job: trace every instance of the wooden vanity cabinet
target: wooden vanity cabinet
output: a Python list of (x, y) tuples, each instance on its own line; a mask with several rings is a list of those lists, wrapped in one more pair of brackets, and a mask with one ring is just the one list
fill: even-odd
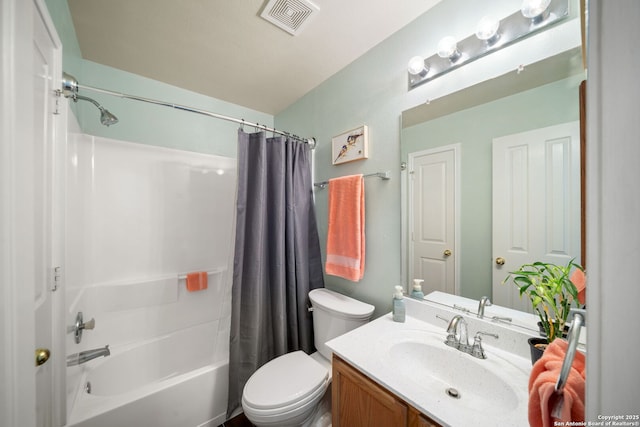
[(332, 427), (439, 427), (439, 425), (383, 387), (378, 384), (334, 354), (333, 359), (332, 400)]

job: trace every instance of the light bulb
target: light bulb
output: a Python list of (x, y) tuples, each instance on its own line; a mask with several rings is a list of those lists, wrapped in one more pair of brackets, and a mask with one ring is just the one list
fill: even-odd
[(460, 55), (460, 53), (457, 48), (457, 43), (454, 37), (448, 36), (440, 40), (438, 44), (437, 51), (438, 56), (442, 58), (449, 58), (452, 62), (458, 59)]
[(543, 15), (547, 9), (550, 4), (551, 0), (524, 0), (521, 7), (521, 12), (524, 17), (536, 21), (544, 19)]
[(476, 29), (476, 34), (475, 32), (477, 38), (486, 42), (489, 44), (493, 44), (498, 38), (498, 30), (500, 25), (500, 21), (491, 16), (484, 16), (479, 22)]
[(428, 69), (425, 65), (424, 60), (421, 56), (415, 56), (410, 59), (408, 66), (408, 72), (413, 75), (417, 75), (424, 76), (428, 73)]

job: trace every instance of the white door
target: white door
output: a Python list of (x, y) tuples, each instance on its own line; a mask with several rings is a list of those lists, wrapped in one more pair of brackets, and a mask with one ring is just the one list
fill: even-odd
[(65, 359), (64, 350), (58, 339), (62, 325), (56, 324), (61, 312), (56, 305), (61, 301), (62, 292), (57, 289), (61, 282), (62, 230), (61, 202), (62, 164), (61, 150), (55, 143), (60, 140), (55, 122), (59, 119), (58, 100), (54, 90), (59, 89), (61, 73), (59, 44), (47, 13), (41, 2), (36, 1), (34, 9), (33, 64), (33, 166), (32, 175), (33, 179), (34, 269), (34, 305), (36, 361), (35, 371), (36, 387), (36, 421), (38, 427), (60, 425), (60, 403), (64, 397), (60, 392), (63, 388), (56, 384), (56, 375), (60, 375), (60, 367)]
[(457, 229), (457, 197), (459, 144), (409, 154), (409, 231), (410, 236), (409, 247), (409, 279), (419, 278), (424, 280), (423, 289), (425, 293), (439, 291), (455, 294), (457, 290)]
[(539, 261), (565, 265), (573, 258), (580, 263), (580, 187), (579, 122), (563, 124), (493, 139), (493, 303), (530, 312), (532, 308), (528, 299), (521, 299), (517, 288), (512, 284), (501, 284), (511, 271), (516, 270), (523, 264)]

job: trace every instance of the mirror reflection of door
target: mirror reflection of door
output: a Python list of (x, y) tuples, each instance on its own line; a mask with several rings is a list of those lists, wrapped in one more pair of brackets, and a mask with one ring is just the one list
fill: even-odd
[(460, 149), (459, 143), (435, 149), (411, 153), (408, 158), (409, 174), (409, 231), (410, 235), (409, 256), (410, 279), (424, 279), (423, 290), (427, 293), (434, 291), (439, 291), (456, 294), (458, 290), (457, 261), (458, 257), (456, 241), (457, 219), (457, 203)]
[(532, 308), (529, 300), (520, 298), (518, 290), (513, 284), (501, 284), (510, 271), (515, 271), (523, 264), (539, 261), (565, 265), (580, 252), (580, 146), (578, 121), (493, 139), (493, 302), (500, 305), (531, 312)]

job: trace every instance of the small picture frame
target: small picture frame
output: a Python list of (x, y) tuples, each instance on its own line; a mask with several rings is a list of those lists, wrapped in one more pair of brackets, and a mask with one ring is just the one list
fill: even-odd
[(368, 158), (368, 129), (366, 125), (363, 125), (355, 129), (346, 132), (332, 138), (332, 164), (335, 165)]

